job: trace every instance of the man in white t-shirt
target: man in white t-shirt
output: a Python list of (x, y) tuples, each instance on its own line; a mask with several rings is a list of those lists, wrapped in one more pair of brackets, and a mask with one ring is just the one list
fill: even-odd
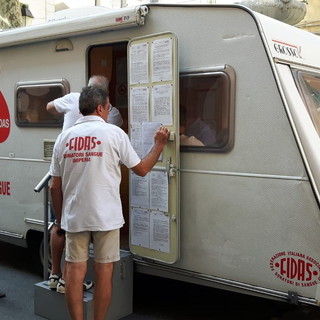
[[(79, 110), (79, 101), (80, 93), (76, 92), (72, 92), (62, 97), (56, 99), (48, 103), (46, 108), (48, 112), (55, 114), (64, 114), (64, 119), (63, 126), (62, 130), (65, 130), (74, 125), (74, 124), (82, 115)], [(109, 86), (109, 82), (107, 78), (99, 75), (95, 75), (91, 76), (88, 82), (88, 86), (96, 86), (108, 91)], [(123, 123), (122, 117), (118, 109), (112, 106), (107, 122), (121, 127)]]
[[(63, 273), (61, 271), (61, 260), (65, 244), (65, 237), (63, 231), (59, 230), (54, 223), (51, 233), (50, 241), (52, 262), (51, 269), (51, 273), (48, 280), (48, 285), (51, 289), (61, 293), (65, 292)], [(79, 108), (79, 101), (80, 93), (76, 92), (72, 92), (62, 97), (55, 99), (47, 104), (47, 111), (54, 114), (64, 114), (64, 119), (62, 131), (63, 131), (73, 126), (78, 119), (82, 117)], [(109, 82), (106, 77), (99, 75), (95, 75), (90, 77), (88, 82), (88, 86), (94, 86), (108, 92), (109, 86)], [(110, 105), (110, 110), (107, 122), (121, 127), (123, 120), (118, 109)], [(83, 284), (85, 289), (89, 289), (93, 286), (92, 281), (85, 281)]]
[(83, 320), (83, 289), (82, 285), (87, 269), (88, 251), (91, 238), (93, 238), (95, 283), (94, 296), (94, 319), (105, 319), (111, 298), (113, 264), (120, 259), (119, 229), (124, 225), (119, 188), (121, 177), (120, 164), (122, 163), (139, 176), (145, 176), (155, 165), (169, 137), (169, 132), (168, 128), (160, 127), (155, 133), (153, 147), (147, 156), (141, 160), (134, 150), (127, 135), (122, 129), (106, 123), (110, 110), (110, 105), (107, 93), (100, 89), (92, 86), (83, 89), (79, 101), (80, 112), (85, 116), (79, 119), (74, 126), (62, 132), (58, 137), (54, 147), (50, 171), (52, 178), (50, 189), (53, 207), (57, 219), (56, 224), (66, 231), (66, 296), (67, 304), (70, 315), (73, 320)]

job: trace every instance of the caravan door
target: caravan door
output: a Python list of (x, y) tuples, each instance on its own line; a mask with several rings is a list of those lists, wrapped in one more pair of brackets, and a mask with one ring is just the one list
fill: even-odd
[(146, 156), (152, 147), (154, 132), (162, 125), (167, 127), (170, 131), (170, 138), (153, 170), (144, 177), (139, 177), (130, 171), (130, 250), (136, 255), (154, 260), (170, 263), (177, 261), (179, 257), (179, 114), (177, 39), (173, 33), (162, 33), (133, 39), (128, 43), (129, 123), (129, 131), (132, 144), (140, 157)]

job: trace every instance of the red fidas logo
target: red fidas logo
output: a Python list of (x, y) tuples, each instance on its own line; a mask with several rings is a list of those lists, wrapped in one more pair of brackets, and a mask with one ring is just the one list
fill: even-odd
[(103, 153), (101, 152), (91, 151), (101, 144), (101, 141), (96, 137), (86, 136), (80, 137), (82, 136), (78, 137), (75, 137), (70, 139), (66, 144), (67, 150), (69, 151), (64, 153), (64, 159), (69, 158), (73, 160), (71, 161), (75, 163), (78, 162), (90, 162), (92, 158), (103, 157)]
[(101, 144), (101, 141), (97, 141), (97, 138), (95, 137), (86, 136), (84, 137), (75, 137), (70, 139), (69, 142), (68, 141), (66, 145), (69, 149), (70, 150), (78, 151), (89, 150), (94, 149), (97, 145)]
[(2, 143), (7, 140), (8, 137), (10, 133), (10, 116), (8, 107), (6, 102), (0, 90), (0, 143)]
[(271, 269), (276, 277), (281, 280), (289, 284), (296, 286), (306, 287), (313, 286), (319, 283), (320, 277), (320, 263), (313, 258), (304, 254), (296, 252), (290, 251), (284, 251), (276, 254), (271, 258), (269, 264)]

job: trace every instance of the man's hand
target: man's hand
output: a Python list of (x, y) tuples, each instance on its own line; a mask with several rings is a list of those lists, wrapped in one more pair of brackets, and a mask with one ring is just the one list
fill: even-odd
[(138, 175), (141, 176), (145, 176), (153, 167), (156, 164), (159, 157), (162, 151), (168, 140), (170, 133), (170, 132), (166, 127), (161, 127), (155, 132), (154, 137), (154, 145), (149, 154), (144, 158), (141, 161), (138, 165), (132, 168), (133, 172)]
[(166, 127), (162, 127), (162, 126), (155, 132), (154, 136), (154, 140), (155, 144), (160, 144), (165, 145), (167, 142), (169, 138), (170, 132)]
[(52, 231), (56, 233), (58, 236), (62, 236), (65, 235), (65, 230), (61, 229), (61, 227), (57, 225), (53, 225), (53, 229)]

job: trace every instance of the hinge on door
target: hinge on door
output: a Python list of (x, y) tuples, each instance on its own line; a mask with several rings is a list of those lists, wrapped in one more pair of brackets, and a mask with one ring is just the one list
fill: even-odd
[(170, 183), (170, 178), (175, 176), (175, 174), (177, 170), (175, 166), (171, 163), (171, 157), (169, 157), (168, 159), (167, 157), (166, 164), (166, 171), (168, 176), (168, 180)]

